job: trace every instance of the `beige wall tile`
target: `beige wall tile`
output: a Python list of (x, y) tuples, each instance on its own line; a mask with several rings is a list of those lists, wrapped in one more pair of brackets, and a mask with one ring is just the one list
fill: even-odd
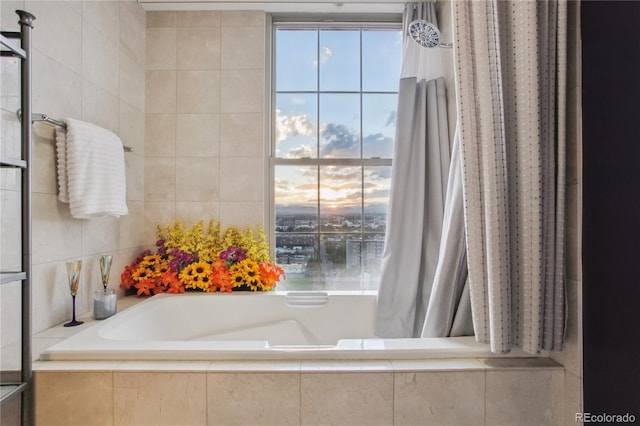
[[(33, 31), (33, 48), (39, 50), (42, 54), (46, 55), (77, 73), (82, 72), (82, 17), (68, 2), (60, 1), (30, 1), (27, 10), (36, 16), (37, 24), (34, 24), (38, 31)], [(64, 25), (59, 24), (64, 21)]]
[[(45, 113), (55, 117), (63, 118), (68, 117), (80, 119), (82, 111), (82, 76), (35, 50), (32, 58), (32, 94), (33, 111)], [(9, 109), (15, 112), (18, 107)], [(3, 86), (3, 97), (6, 93)]]
[(543, 369), (523, 371), (514, 370), (496, 371), (486, 371), (486, 425), (492, 425), (558, 425), (563, 424), (564, 408), (564, 372), (560, 369), (549, 370)]
[[(5, 380), (6, 375), (8, 371), (20, 369), (20, 355), (21, 328), (14, 326), (20, 323), (21, 319), (21, 304), (13, 302), (20, 299), (21, 295), (21, 282), (17, 281), (12, 283), (6, 283), (0, 286), (0, 344), (3, 351), (0, 361), (0, 367), (3, 373), (0, 377)], [(8, 345), (14, 345), (15, 351), (8, 351)]]
[(146, 71), (146, 113), (176, 113), (176, 71), (159, 71)]
[(174, 373), (170, 372), (126, 373), (114, 372), (114, 425), (202, 425), (206, 424), (206, 373)]
[(152, 157), (174, 157), (176, 154), (176, 114), (146, 114), (145, 154), (147, 158)]
[(177, 28), (148, 28), (146, 32), (146, 70), (175, 70), (177, 61)]
[(209, 27), (220, 26), (220, 12), (216, 11), (179, 11), (177, 18), (177, 25), (180, 27)]
[(119, 106), (120, 102), (118, 96), (109, 92), (87, 80), (83, 80), (82, 85), (83, 94), (82, 101), (82, 120), (90, 122), (109, 130), (117, 134), (119, 130)]
[[(119, 129), (118, 134), (123, 142), (123, 144), (133, 148), (135, 153), (139, 155), (143, 155), (145, 146), (145, 115), (143, 110), (138, 109), (121, 100), (120, 103), (119, 118)], [(127, 157), (132, 154), (128, 153), (124, 155)]]
[(160, 225), (164, 226), (174, 222), (176, 217), (176, 206), (175, 202), (150, 202), (145, 199), (144, 208), (144, 215), (145, 217), (143, 235), (143, 240), (149, 244), (154, 244), (157, 239), (156, 230), (157, 226)]
[(484, 423), (485, 385), (485, 371), (474, 372), (466, 371), (450, 372), (417, 372), (395, 373), (394, 410), (394, 425), (476, 425)]
[(204, 225), (207, 226), (209, 220), (214, 219), (219, 220), (219, 202), (176, 202), (175, 209), (176, 207), (176, 219), (181, 221), (185, 227), (195, 225), (198, 221), (203, 221)]
[(221, 37), (221, 65), (222, 69), (264, 69), (265, 65), (265, 30), (261, 27), (250, 28), (242, 27), (223, 27)]
[(221, 80), (221, 93), (220, 97), (221, 107), (221, 112), (225, 113), (264, 112), (264, 71), (260, 70), (223, 70)]
[(138, 154), (132, 153), (126, 153), (125, 158), (126, 188), (128, 202), (132, 200), (137, 201), (144, 201), (144, 158)]
[(64, 426), (113, 425), (113, 377), (111, 372), (35, 372), (35, 396), (37, 403), (35, 407), (35, 423), (42, 426), (64, 425)]
[(251, 26), (260, 27), (265, 27), (266, 15), (263, 11), (223, 11), (221, 14), (221, 25), (228, 27), (247, 27)]
[(176, 191), (176, 162), (175, 158), (155, 158), (147, 157), (145, 160), (145, 201), (175, 201)]
[(576, 376), (567, 371), (565, 374), (565, 411), (564, 418), (565, 424), (577, 424), (576, 419), (576, 414), (585, 412), (582, 406), (582, 380)]
[(219, 155), (220, 114), (177, 114), (176, 144), (176, 153), (181, 156), (190, 157), (211, 157)]
[[(127, 201), (129, 214), (119, 218), (118, 235), (118, 250), (133, 248), (137, 248), (144, 245), (148, 245), (154, 241), (143, 240), (143, 227), (140, 225), (144, 223), (144, 201)], [(120, 283), (119, 279), (122, 269), (116, 269), (113, 264), (112, 273), (112, 277), (113, 287), (117, 287)]]
[(146, 14), (146, 24), (147, 28), (164, 27), (177, 27), (177, 18), (178, 12), (172, 11), (148, 11)]
[(393, 425), (393, 373), (301, 373), (301, 425), (330, 424), (353, 425)]
[(32, 191), (39, 193), (57, 194), (56, 152), (53, 134), (54, 127), (46, 124), (34, 124), (33, 128), (32, 147)]
[(218, 113), (220, 110), (220, 71), (177, 71), (177, 113)]
[(138, 65), (144, 69), (146, 63), (145, 52), (145, 16), (144, 9), (135, 1), (121, 3), (120, 11), (120, 50), (134, 60)]
[(119, 95), (119, 39), (116, 43), (91, 26), (83, 26), (82, 37), (82, 66), (83, 78), (88, 80), (115, 95)]
[(120, 60), (119, 94), (121, 101), (125, 102), (141, 111), (145, 109), (145, 72), (143, 67), (139, 65), (125, 53), (120, 52)]
[(82, 2), (82, 12), (85, 23), (82, 27), (86, 28), (90, 26), (93, 27), (112, 42), (115, 43), (120, 43), (120, 2), (112, 1), (95, 1), (89, 0)]
[(0, 267), (4, 270), (20, 270), (22, 262), (21, 237), (21, 210), (20, 193), (17, 191), (4, 190), (0, 192), (0, 213), (2, 220), (3, 228), (0, 237)]
[(108, 251), (115, 251), (118, 247), (118, 238), (119, 234), (118, 229), (119, 223), (119, 219), (114, 217), (97, 217), (90, 220), (85, 220), (81, 221), (82, 227), (82, 247), (84, 256), (99, 254)]
[(178, 36), (177, 41), (177, 69), (202, 70), (220, 69), (220, 64), (221, 46), (220, 27), (198, 27), (190, 28), (178, 28), (177, 32)]
[(220, 202), (219, 204), (220, 214), (219, 219), (225, 226), (248, 227), (255, 228), (259, 225), (265, 226), (264, 220), (264, 214), (265, 204), (262, 202)]
[(18, 9), (24, 10), (24, 0), (3, 0), (0, 4), (0, 14), (1, 12), (0, 23), (2, 28), (16, 28), (18, 21), (18, 15), (13, 12)]
[(240, 154), (248, 156), (261, 157), (265, 154), (264, 116), (260, 113), (235, 113), (231, 114), (221, 114), (220, 119), (220, 157), (232, 157)]
[(176, 157), (176, 201), (217, 201), (219, 197), (219, 158), (191, 158)]
[(263, 201), (265, 190), (264, 159), (260, 158), (254, 158), (236, 157), (234, 158), (227, 158), (220, 162), (220, 197), (221, 201)]
[(207, 391), (208, 425), (300, 425), (300, 373), (207, 373)]
[[(0, 83), (2, 90), (2, 97), (0, 97), (0, 107), (7, 111), (15, 111), (20, 108), (20, 66), (17, 58), (6, 58), (0, 62), (1, 76)], [(38, 52), (34, 50), (34, 63), (35, 61), (35, 57)]]
[(72, 220), (68, 205), (57, 202), (57, 196), (50, 194), (32, 194), (33, 224), (32, 246), (33, 254), (33, 263), (40, 263), (67, 259), (75, 256), (79, 256), (82, 252), (81, 237), (81, 221)]
[[(34, 314), (32, 320), (32, 329), (35, 334), (54, 325), (71, 319), (72, 311), (72, 301), (70, 295), (67, 275), (64, 260), (59, 260), (41, 264), (34, 264), (33, 269), (32, 311)], [(65, 259), (78, 258), (81, 256), (70, 256)], [(80, 286), (85, 283), (81, 278)], [(84, 286), (79, 291), (84, 291)]]
[[(1, 109), (0, 112), (0, 135), (2, 142), (0, 145), (0, 153), (4, 156), (18, 158), (21, 152), (20, 135), (20, 123), (15, 112), (15, 111)], [(13, 178), (14, 185), (6, 186), (6, 182), (3, 181), (1, 188), (6, 189), (6, 188), (15, 190), (20, 189), (14, 184), (18, 182)], [(6, 175), (9, 169), (0, 168), (0, 172), (3, 172), (3, 178), (6, 178)], [(15, 175), (15, 173), (10, 173), (10, 175)], [(3, 81), (0, 78), (0, 83)]]

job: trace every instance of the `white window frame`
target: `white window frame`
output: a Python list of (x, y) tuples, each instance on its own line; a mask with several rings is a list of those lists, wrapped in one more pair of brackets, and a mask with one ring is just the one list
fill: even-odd
[[(267, 134), (267, 148), (266, 187), (268, 206), (266, 210), (265, 227), (269, 240), (271, 251), (271, 257), (275, 258), (276, 241), (275, 222), (275, 170), (278, 165), (305, 166), (350, 166), (354, 167), (371, 166), (392, 166), (392, 158), (283, 158), (275, 157), (276, 135), (276, 130), (274, 122), (276, 106), (275, 35), (278, 28), (323, 29), (355, 28), (388, 29), (402, 29), (402, 18), (400, 14), (379, 14), (375, 15), (363, 15), (357, 18), (334, 15), (320, 17), (311, 15), (284, 16), (280, 17), (268, 15), (267, 23), (266, 86), (265, 96), (266, 100), (265, 127)], [(398, 93), (397, 92), (364, 92), (374, 94), (381, 94)], [(320, 235), (327, 234), (318, 228), (315, 234)], [(364, 236), (363, 226), (356, 233)], [(318, 183), (318, 202), (320, 202), (320, 187)], [(335, 92), (338, 93), (363, 93), (362, 89), (358, 92)], [(364, 177), (362, 183), (362, 193), (364, 193)], [(362, 49), (360, 49), (361, 60), (362, 64)], [(360, 202), (364, 204), (364, 196)], [(308, 93), (322, 93), (317, 91)], [(294, 93), (306, 93), (300, 91)]]

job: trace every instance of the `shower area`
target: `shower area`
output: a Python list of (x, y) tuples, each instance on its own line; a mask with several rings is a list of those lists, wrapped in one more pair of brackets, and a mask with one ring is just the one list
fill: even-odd
[[(411, 330), (404, 337), (376, 330), (345, 358), (315, 347), (316, 354), (261, 350), (259, 355), (238, 357), (129, 359), (124, 355), (109, 358), (40, 360), (34, 364), (35, 424), (429, 424), (567, 424), (580, 409), (581, 372), (577, 288), (577, 246), (568, 246), (568, 319), (564, 351), (552, 344), (533, 343), (526, 353), (514, 350), (510, 356), (496, 355), (512, 347), (516, 339), (494, 340), (463, 356), (457, 343), (474, 337), (444, 338), (435, 357), (423, 343), (434, 336), (470, 335), (472, 330), (470, 301), (486, 300), (483, 294), (472, 295), (464, 268), (464, 217), (453, 206), (462, 202), (461, 194), (448, 193), (447, 188), (465, 185), (452, 159), (459, 158), (453, 140), (462, 133), (456, 99), (456, 50), (456, 24), (451, 15), (456, 3), (443, 1), (407, 22), (407, 45), (441, 59), (440, 70), (427, 70), (438, 82), (425, 89), (444, 105), (438, 133), (445, 135), (439, 163), (439, 219), (442, 228), (432, 235), (456, 263), (439, 265), (439, 257), (427, 260), (415, 276), (431, 275), (430, 282), (456, 285), (416, 286), (402, 325)], [(114, 130), (133, 151), (127, 154), (127, 203), (131, 214), (118, 220), (76, 221), (57, 206), (52, 127), (41, 122), (34, 125), (34, 154), (38, 166), (34, 178), (34, 242), (33, 345), (38, 354), (70, 336), (58, 325), (69, 313), (66, 275), (59, 265), (71, 257), (86, 258), (88, 274), (98, 274), (97, 254), (115, 253), (113, 270), (119, 270), (154, 239), (154, 226), (179, 217), (187, 221), (200, 220), (205, 213), (244, 227), (263, 222), (269, 201), (261, 190), (265, 164), (264, 139), (267, 112), (270, 14), (262, 11), (220, 10), (211, 11), (153, 10), (147, 2), (45, 2), (34, 4), (35, 34), (34, 107), (57, 118), (76, 116)], [(567, 239), (576, 240), (578, 177), (567, 176)], [(576, 4), (569, 4), (568, 59), (575, 60), (578, 33)], [(385, 329), (385, 312), (367, 301), (366, 313), (377, 326)], [(395, 357), (383, 351), (405, 341), (414, 343), (409, 356)], [(15, 128), (15, 111), (2, 105), (2, 130)], [(79, 291), (78, 311), (89, 312), (91, 287)], [(4, 301), (13, 300), (15, 288), (3, 288), (3, 328), (7, 322)], [(399, 301), (382, 284), (378, 299)], [(487, 318), (486, 342), (499, 332)], [(10, 12), (3, 1), (1, 16), (4, 30)], [(425, 326), (427, 317), (439, 317), (438, 327)], [(53, 23), (64, 18), (74, 23), (63, 29)], [(11, 84), (11, 69), (2, 72), (3, 84)], [(77, 56), (55, 47), (64, 41)], [(3, 185), (3, 204), (14, 192)], [(412, 76), (408, 69), (426, 64), (406, 64), (407, 85)], [(229, 178), (246, 169), (254, 171), (239, 179)], [(568, 162), (576, 165), (576, 154), (571, 147)], [(444, 310), (431, 310), (429, 304), (448, 307)], [(215, 189), (206, 188), (201, 182), (214, 182)], [(566, 143), (577, 147), (577, 135)], [(355, 349), (369, 355), (354, 356)], [(575, 106), (568, 114), (575, 119)], [(558, 332), (551, 327), (547, 336)]]

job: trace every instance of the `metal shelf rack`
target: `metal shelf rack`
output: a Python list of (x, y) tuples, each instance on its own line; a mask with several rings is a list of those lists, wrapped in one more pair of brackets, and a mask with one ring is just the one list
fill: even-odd
[[(0, 52), (2, 57), (8, 57), (19, 58), (21, 65), (21, 109), (24, 113), (20, 120), (21, 124), (21, 158), (0, 158), (0, 167), (19, 169), (21, 174), (21, 234), (22, 250), (21, 271), (0, 272), (0, 285), (21, 281), (21, 364), (20, 377), (17, 382), (5, 383), (0, 383), (0, 405), (20, 395), (21, 399), (21, 424), (26, 425), (34, 425), (33, 405), (33, 390), (31, 348), (31, 275), (32, 265), (31, 220), (32, 215), (31, 204), (31, 142), (32, 138), (31, 115), (31, 32), (35, 18), (31, 13), (20, 10), (16, 10), (19, 17), (20, 32), (4, 31), (0, 32)], [(19, 40), (19, 46), (12, 40)]]

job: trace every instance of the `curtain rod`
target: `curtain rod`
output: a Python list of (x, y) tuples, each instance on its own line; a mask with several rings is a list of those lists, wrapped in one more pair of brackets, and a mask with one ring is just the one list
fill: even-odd
[[(31, 121), (34, 122), (39, 121), (48, 123), (62, 128), (67, 129), (67, 125), (63, 121), (55, 119), (51, 117), (46, 114), (36, 113), (32, 113)], [(133, 152), (133, 148), (124, 144), (122, 149), (126, 152)], [(17, 113), (18, 118), (21, 120), (22, 113), (21, 110), (18, 110)]]

